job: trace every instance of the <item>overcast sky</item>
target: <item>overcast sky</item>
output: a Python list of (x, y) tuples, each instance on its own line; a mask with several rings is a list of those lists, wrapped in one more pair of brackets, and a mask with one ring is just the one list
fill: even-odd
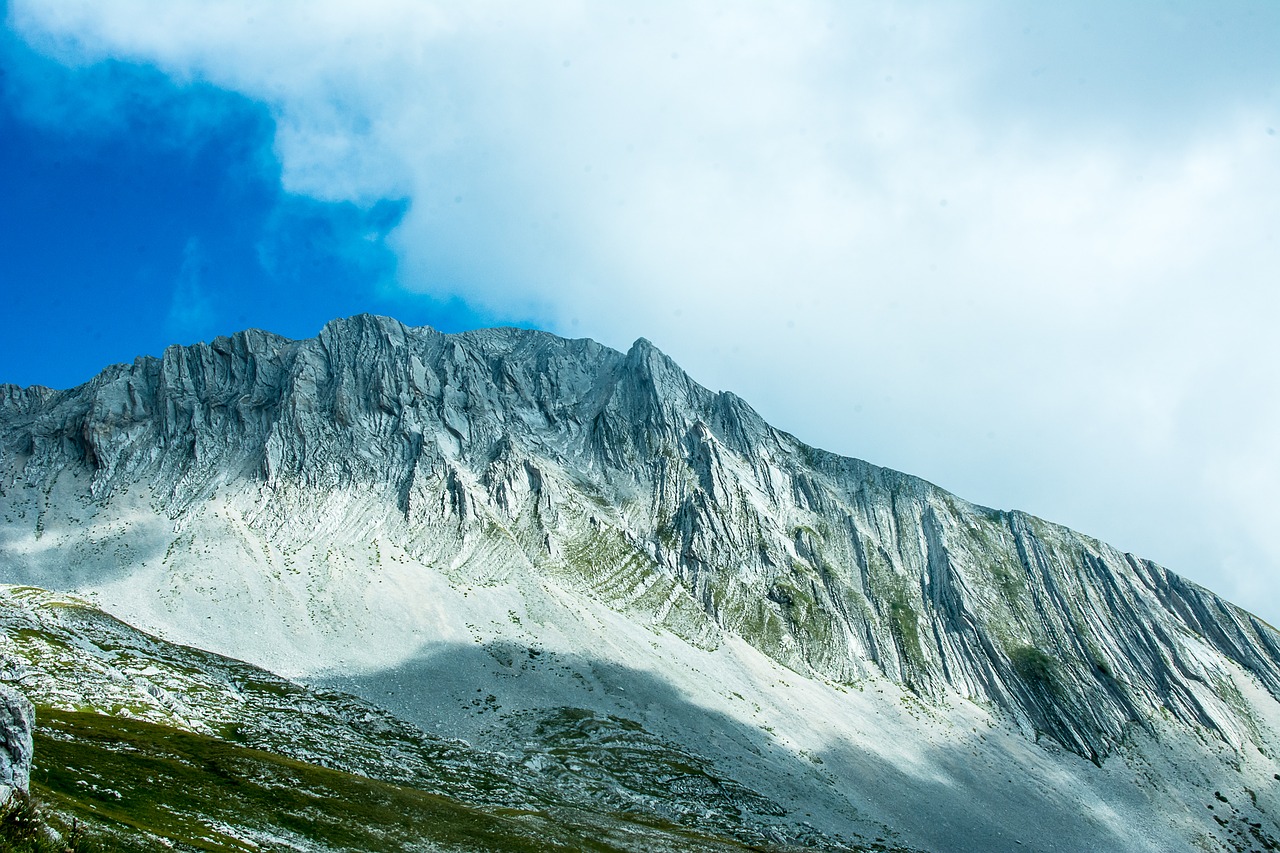
[(633, 3), (9, 0), (0, 49), (0, 267), (8, 315), (0, 320), (0, 381), (71, 386), (108, 363), (253, 325), (301, 338), (334, 316), (372, 310), (448, 330), (519, 323), (624, 348), (638, 336), (648, 337), (706, 386), (737, 391), (773, 423), (813, 444), (917, 474), (980, 504), (1029, 510), (1158, 561), (1280, 624), (1280, 334), (1280, 2)]

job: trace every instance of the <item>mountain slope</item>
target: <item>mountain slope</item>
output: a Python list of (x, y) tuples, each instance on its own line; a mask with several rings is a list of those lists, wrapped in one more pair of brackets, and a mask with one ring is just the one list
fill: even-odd
[(664, 769), (665, 782), (700, 783), (695, 829), (677, 802), (657, 801), (647, 792), (661, 776), (633, 781), (612, 773), (610, 797), (589, 781), (532, 771), (525, 762), (426, 734), (376, 707), (341, 693), (310, 690), (249, 665), (150, 637), (75, 599), (27, 587), (0, 587), (0, 673), (38, 705), (36, 790), (62, 814), (104, 829), (119, 848), (151, 850), (157, 843), (184, 848), (243, 850), (246, 841), (262, 849), (406, 849), (577, 850), (594, 843), (599, 850), (741, 849), (742, 839), (767, 846), (768, 821), (754, 820), (744, 805), (768, 804), (759, 796), (718, 776), (699, 758), (641, 732), (613, 745), (646, 750), (634, 766), (645, 771)]
[[(737, 396), (705, 390), (643, 339), (624, 355), (594, 343), (511, 329), (445, 335), (366, 315), (329, 324), (316, 339), (295, 342), (253, 331), (114, 367), (74, 390), (0, 389), (0, 580), (78, 591), (140, 627), (291, 675), (342, 685), (433, 730), (513, 749), (512, 738), (578, 707), (600, 719), (633, 720), (704, 750), (719, 717), (763, 729), (765, 744), (746, 734), (711, 749), (737, 779), (770, 779), (766, 797), (833, 830), (895, 824), (925, 788), (907, 781), (889, 791), (838, 791), (876, 756), (894, 768), (919, 760), (953, 788), (969, 773), (922, 748), (933, 737), (955, 750), (981, 725), (1001, 731), (999, 756), (973, 780), (1071, 765), (1070, 752), (1094, 764), (1069, 771), (1077, 788), (1014, 817), (972, 815), (963, 792), (946, 792), (973, 839), (1001, 839), (1009, 827), (1064, 823), (1080, 806), (1157, 754), (1178, 766), (1203, 752), (1242, 768), (1230, 784), (1256, 791), (1272, 773), (1280, 679), (1280, 635), (1256, 618), (1160, 567), (1031, 516), (973, 506), (919, 479), (814, 449), (768, 425)], [(1222, 844), (1225, 831), (1206, 810), (1158, 818), (1179, 843), (1198, 834)], [(771, 746), (807, 755), (834, 745), (855, 750), (843, 770), (809, 761), (803, 774), (768, 757)], [(1165, 767), (1154, 788), (1185, 798), (1186, 771)], [(917, 827), (907, 840), (937, 847), (941, 831)], [(1125, 807), (1148, 818), (1161, 810), (1145, 800)], [(1017, 730), (1047, 747), (1023, 751)], [(877, 731), (917, 743), (878, 744)], [(1141, 761), (1122, 754), (1141, 743)], [(834, 718), (805, 719), (812, 707)]]

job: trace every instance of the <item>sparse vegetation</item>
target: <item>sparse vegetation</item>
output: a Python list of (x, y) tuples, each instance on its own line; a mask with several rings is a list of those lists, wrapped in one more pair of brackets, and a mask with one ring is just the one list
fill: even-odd
[(0, 808), (0, 852), (5, 853), (104, 853), (108, 849), (89, 836), (80, 821), (73, 819), (70, 825), (59, 830), (51, 825), (46, 811), (38, 800), (25, 791), (14, 791)]
[(1006, 566), (1000, 564), (996, 564), (991, 567), (992, 578), (1008, 602), (1015, 603), (1023, 589), (1024, 585), (1022, 580)]
[(922, 666), (924, 660), (919, 633), (917, 613), (908, 601), (906, 593), (902, 588), (895, 588), (889, 598), (889, 610), (891, 622), (891, 629), (909, 663)]
[(1021, 645), (1009, 650), (1009, 657), (1015, 672), (1028, 684), (1051, 690), (1056, 689), (1056, 662), (1047, 654), (1035, 646)]
[[(31, 784), (52, 812), (111, 841), (111, 848), (92, 843), (80, 828), (75, 847), (6, 846), (0, 839), (0, 852), (31, 853), (148, 853), (162, 846), (201, 851), (292, 850), (298, 847), (370, 851), (398, 851), (425, 844), (443, 850), (525, 851), (634, 849), (636, 836), (651, 836), (657, 849), (742, 849), (740, 845), (649, 816), (638, 822), (624, 816), (550, 813), (535, 805), (527, 808), (478, 808), (448, 797), (317, 766), (217, 739), (152, 724), (89, 713), (47, 711), (36, 734), (36, 753), (43, 758)], [(74, 836), (64, 830), (64, 845)]]

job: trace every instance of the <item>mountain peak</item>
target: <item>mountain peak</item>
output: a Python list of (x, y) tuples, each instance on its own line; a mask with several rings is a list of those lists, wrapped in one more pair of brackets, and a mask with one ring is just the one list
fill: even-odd
[(634, 342), (625, 355), (625, 363), (634, 368), (646, 369), (652, 372), (656, 371), (683, 375), (684, 371), (667, 355), (646, 338), (641, 337)]
[[(390, 333), (395, 332), (402, 332), (409, 328), (395, 318), (365, 312), (328, 321), (322, 330), (357, 330), (372, 329)], [(417, 328), (430, 329), (429, 325)]]
[[(272, 668), (301, 674), (393, 672), (434, 645), (504, 643), (490, 655), (506, 678), (557, 642), (567, 656), (608, 656), (634, 667), (659, 650), (712, 667), (750, 650), (839, 704), (831, 686), (888, 685), (941, 720), (981, 714), (1102, 765), (1124, 741), (1171, 729), (1193, 739), (1211, 735), (1232, 749), (1263, 744), (1266, 713), (1280, 720), (1280, 636), (1252, 616), (1159, 567), (1032, 516), (984, 510), (912, 477), (818, 451), (771, 427), (737, 396), (707, 391), (644, 337), (622, 354), (595, 343), (513, 328), (446, 334), (368, 314), (330, 322), (313, 340), (290, 341), (263, 333), (244, 333), (112, 370), (67, 393), (0, 391), (0, 580), (96, 592), (99, 603), (153, 631)], [(611, 714), (631, 684), (590, 696), (554, 693), (558, 705), (589, 701)], [(498, 705), (530, 701), (525, 681), (487, 681)], [(702, 696), (758, 725), (733, 696), (763, 689), (744, 675), (727, 697)], [(862, 737), (839, 720), (823, 718), (837, 739)], [(791, 719), (796, 743), (821, 738)], [(758, 715), (782, 699), (755, 692)], [(863, 707), (860, 726), (881, 719)]]
[(654, 346), (651, 341), (644, 337), (639, 337), (634, 342), (628, 352), (628, 356), (632, 353), (639, 353), (643, 354), (649, 351), (657, 351), (657, 347)]

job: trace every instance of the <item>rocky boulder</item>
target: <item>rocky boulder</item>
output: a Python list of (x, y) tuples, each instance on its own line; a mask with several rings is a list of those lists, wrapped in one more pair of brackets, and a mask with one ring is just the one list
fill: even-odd
[(14, 790), (26, 791), (28, 787), (33, 753), (34, 708), (27, 698), (11, 687), (0, 685), (0, 802), (6, 801)]

